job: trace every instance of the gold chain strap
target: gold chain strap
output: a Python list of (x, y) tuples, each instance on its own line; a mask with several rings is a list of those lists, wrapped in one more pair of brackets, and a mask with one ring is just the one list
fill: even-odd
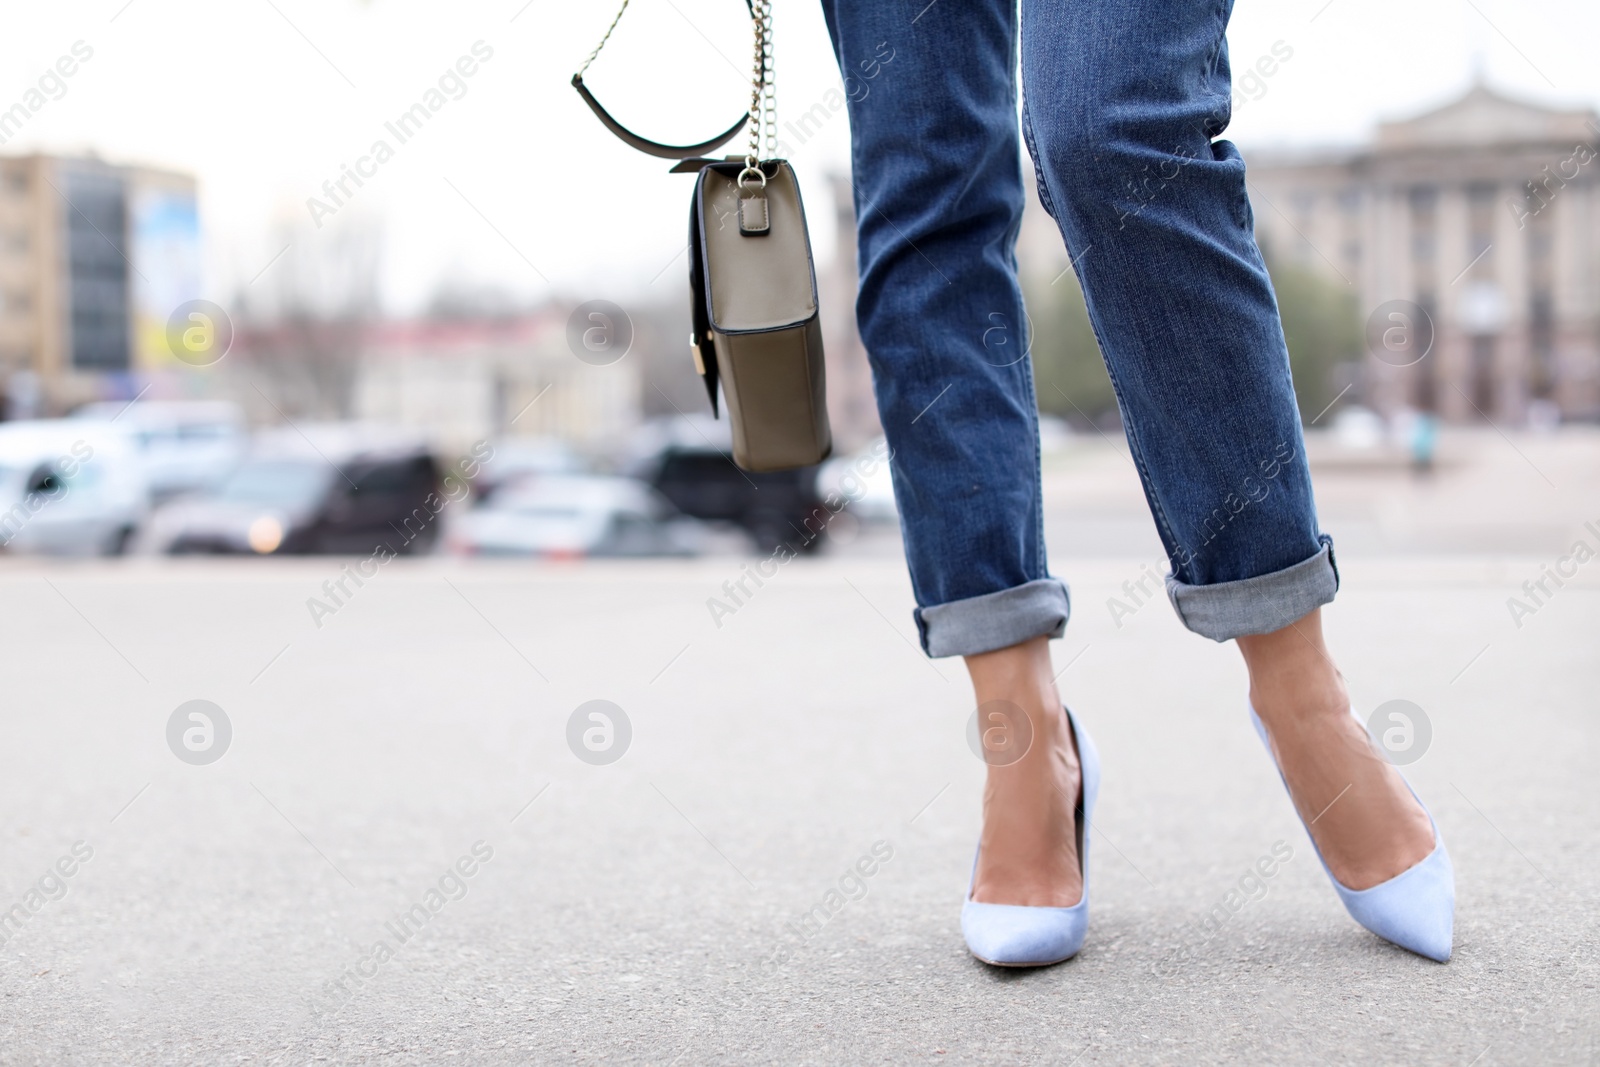
[(762, 0), (764, 31), (764, 117), (766, 125), (766, 148), (768, 157), (772, 158), (777, 155), (776, 110), (776, 82), (774, 52), (773, 19), (771, 0)]
[(742, 187), (747, 175), (759, 177), (761, 186), (765, 185), (766, 177), (759, 167), (763, 127), (767, 129), (766, 143), (769, 154), (776, 154), (776, 91), (773, 67), (772, 32), (772, 0), (754, 0), (753, 7), (754, 48), (751, 99), (749, 111), (749, 125), (750, 139), (744, 167), (735, 182)]
[(576, 75), (581, 77), (587, 70), (603, 48), (625, 12), (630, 0), (623, 0), (622, 4), (612, 22), (599, 42), (583, 63)]
[(756, 168), (761, 148), (761, 137), (763, 122), (763, 101), (770, 50), (767, 34), (770, 5), (770, 0), (761, 0), (753, 5), (753, 65), (749, 111), (749, 147), (746, 158), (746, 169)]

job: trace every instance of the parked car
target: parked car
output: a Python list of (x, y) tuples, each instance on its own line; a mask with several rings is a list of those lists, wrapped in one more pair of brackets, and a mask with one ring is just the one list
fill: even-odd
[(143, 471), (126, 433), (116, 427), (68, 420), (30, 420), (0, 423), (0, 544), (6, 551), (72, 555), (116, 555), (124, 552), (147, 517), (148, 493)]
[(629, 473), (648, 483), (684, 514), (703, 520), (732, 522), (746, 530), (764, 553), (785, 544), (798, 553), (813, 551), (820, 543), (820, 533), (829, 515), (817, 490), (817, 466), (781, 472), (749, 473), (734, 465), (727, 422), (700, 415), (648, 423), (634, 443), (632, 457), (625, 466)]
[(699, 554), (701, 541), (699, 524), (681, 513), (646, 484), (630, 478), (583, 475), (533, 475), (500, 487), (486, 500), (481, 500), (452, 525), (448, 543), (454, 551), (487, 555), (538, 555), (560, 558), (597, 557), (686, 556)]
[(73, 418), (109, 424), (113, 422), (126, 432), (144, 468), (148, 489), (157, 501), (185, 492), (214, 486), (240, 462), (248, 446), (248, 434), (242, 409), (236, 403), (221, 401), (107, 401), (85, 404), (73, 413)]
[(494, 442), (489, 458), (483, 461), (472, 485), (475, 498), (480, 502), (488, 500), (502, 487), (522, 481), (533, 475), (576, 475), (584, 472), (584, 463), (571, 446), (559, 440), (547, 438), (508, 438)]
[(842, 499), (851, 514), (863, 522), (891, 524), (898, 522), (899, 515), (894, 495), (887, 442), (882, 436), (852, 455), (831, 457), (820, 466), (817, 479), (818, 490), (825, 499)]
[(146, 548), (173, 554), (244, 554), (271, 555), (325, 553), (370, 554), (382, 547), (395, 554), (426, 553), (439, 537), (438, 513), (446, 506), (439, 469), (423, 440), (407, 433), (354, 425), (331, 425), (273, 430), (260, 436), (245, 459), (211, 490), (172, 501), (153, 516)]

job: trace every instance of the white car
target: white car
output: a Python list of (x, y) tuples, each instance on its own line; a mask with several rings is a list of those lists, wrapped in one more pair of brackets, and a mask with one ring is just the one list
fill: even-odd
[(0, 423), (0, 544), (5, 551), (70, 555), (117, 555), (123, 553), (146, 519), (149, 495), (143, 469), (129, 435), (118, 426), (64, 418)]
[(826, 501), (843, 498), (847, 510), (864, 523), (893, 523), (898, 522), (898, 511), (894, 496), (888, 447), (885, 438), (879, 437), (869, 445), (850, 455), (831, 458), (822, 465), (817, 474), (817, 492)]
[(501, 486), (492, 495), (456, 520), (446, 540), (455, 552), (490, 555), (538, 555), (564, 559), (591, 556), (688, 556), (700, 553), (703, 533), (698, 522), (683, 516), (643, 482), (631, 478), (576, 475), (540, 475)]
[(504, 438), (493, 443), (490, 457), (483, 461), (473, 483), (474, 495), (487, 501), (499, 488), (542, 475), (576, 475), (584, 472), (584, 462), (569, 445), (559, 440), (548, 438)]
[(107, 401), (87, 404), (73, 412), (73, 418), (108, 423), (114, 420), (128, 435), (144, 467), (151, 494), (158, 500), (185, 492), (209, 488), (219, 483), (242, 459), (250, 442), (243, 411), (236, 403), (224, 401)]

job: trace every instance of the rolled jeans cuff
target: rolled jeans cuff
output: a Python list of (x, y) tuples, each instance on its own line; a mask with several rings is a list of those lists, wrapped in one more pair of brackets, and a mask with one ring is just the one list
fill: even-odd
[(1057, 578), (1045, 578), (991, 593), (917, 609), (915, 615), (924, 651), (933, 658), (961, 655), (973, 655), (1008, 647), (1038, 636), (1061, 637), (1070, 614), (1069, 588)]
[(1246, 579), (1206, 585), (1189, 585), (1168, 574), (1166, 581), (1167, 593), (1179, 618), (1189, 630), (1220, 642), (1246, 635), (1270, 633), (1280, 629), (1334, 599), (1339, 583), (1331, 538), (1325, 534), (1319, 537), (1322, 547), (1314, 556), (1283, 569)]

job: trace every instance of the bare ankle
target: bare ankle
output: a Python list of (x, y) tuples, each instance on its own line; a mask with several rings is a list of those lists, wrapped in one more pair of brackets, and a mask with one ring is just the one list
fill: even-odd
[(1008, 693), (1025, 694), (1053, 689), (1053, 682), (1047, 637), (1040, 636), (1005, 648), (963, 657), (976, 692), (1003, 696)]
[(1343, 714), (1348, 711), (1348, 697), (1342, 678), (1328, 653), (1323, 637), (1319, 608), (1277, 631), (1265, 634), (1240, 636), (1236, 641), (1249, 671), (1252, 703), (1261, 717), (1270, 724), (1275, 719), (1291, 715), (1296, 717)]
[(964, 657), (979, 708), (992, 704), (1009, 716), (1019, 712), (1027, 716), (1035, 736), (1054, 736), (1064, 728), (1061, 704), (1053, 679), (1047, 637), (1038, 637), (1003, 649)]

